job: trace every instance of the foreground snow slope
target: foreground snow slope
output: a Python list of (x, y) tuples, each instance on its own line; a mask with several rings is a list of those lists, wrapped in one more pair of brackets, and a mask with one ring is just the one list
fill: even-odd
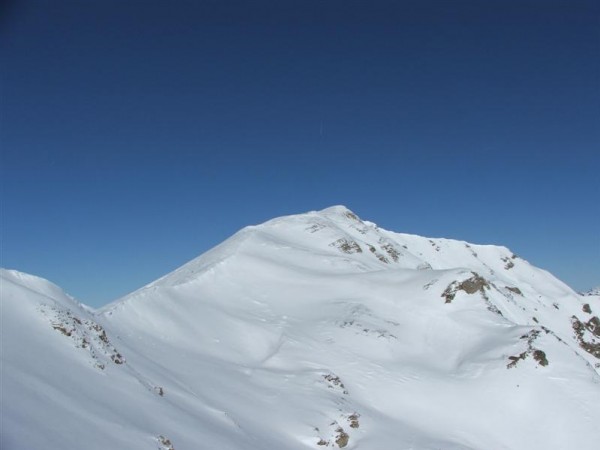
[(415, 449), (595, 449), (600, 438), (600, 344), (599, 299), (580, 296), (547, 272), (534, 267), (505, 248), (388, 232), (339, 206), (316, 212), (281, 218), (244, 229), (219, 246), (173, 272), (97, 312), (90, 312), (45, 280), (11, 271), (2, 271), (3, 354), (2, 449), (107, 449), (306, 449), (310, 448)]

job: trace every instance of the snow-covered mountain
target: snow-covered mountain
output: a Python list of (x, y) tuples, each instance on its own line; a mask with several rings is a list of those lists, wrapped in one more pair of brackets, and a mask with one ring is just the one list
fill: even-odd
[(583, 291), (582, 295), (587, 296), (600, 296), (600, 286), (597, 287), (589, 290), (590, 291), (584, 292)]
[(361, 219), (342, 206), (281, 218), (241, 230), (225, 242), (173, 272), (98, 311), (85, 307), (46, 280), (7, 269), (1, 272), (2, 318), (2, 449), (19, 450), (89, 449), (238, 450), (347, 448), (364, 449), (596, 449), (600, 440), (600, 298), (581, 296), (547, 272), (534, 267), (505, 248), (389, 232)]

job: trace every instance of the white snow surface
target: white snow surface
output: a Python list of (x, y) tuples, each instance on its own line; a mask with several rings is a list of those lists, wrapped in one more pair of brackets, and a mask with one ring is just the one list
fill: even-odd
[(6, 450), (125, 449), (201, 450), (325, 449), (329, 448), (368, 449), (597, 449), (600, 438), (600, 297), (579, 295), (549, 273), (529, 264), (506, 248), (389, 232), (361, 219), (341, 205), (320, 211), (280, 218), (245, 228), (218, 246), (162, 278), (97, 311), (84, 306), (46, 280), (11, 270), (1, 270), (2, 356), (1, 448)]

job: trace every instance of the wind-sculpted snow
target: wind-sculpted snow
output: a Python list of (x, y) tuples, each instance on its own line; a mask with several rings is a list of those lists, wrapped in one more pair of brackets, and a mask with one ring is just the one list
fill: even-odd
[(181, 450), (190, 449), (483, 449), (595, 449), (599, 440), (600, 401), (599, 298), (579, 295), (545, 271), (535, 268), (506, 248), (394, 233), (380, 228), (339, 205), (322, 211), (274, 219), (261, 225), (247, 227), (217, 247), (158, 280), (94, 313), (45, 280), (12, 271), (2, 271), (3, 402), (1, 448), (24, 449), (109, 448)]

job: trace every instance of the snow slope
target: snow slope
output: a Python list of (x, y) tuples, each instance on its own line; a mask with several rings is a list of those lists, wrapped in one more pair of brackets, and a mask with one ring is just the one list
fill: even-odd
[(600, 438), (600, 320), (600, 298), (581, 296), (547, 272), (534, 267), (505, 248), (395, 233), (378, 228), (340, 205), (322, 211), (284, 217), (244, 229), (220, 245), (160, 279), (98, 311), (90, 311), (45, 280), (12, 271), (2, 271), (2, 448), (13, 449), (207, 449), (299, 449), (343, 447), (361, 449), (595, 449)]

